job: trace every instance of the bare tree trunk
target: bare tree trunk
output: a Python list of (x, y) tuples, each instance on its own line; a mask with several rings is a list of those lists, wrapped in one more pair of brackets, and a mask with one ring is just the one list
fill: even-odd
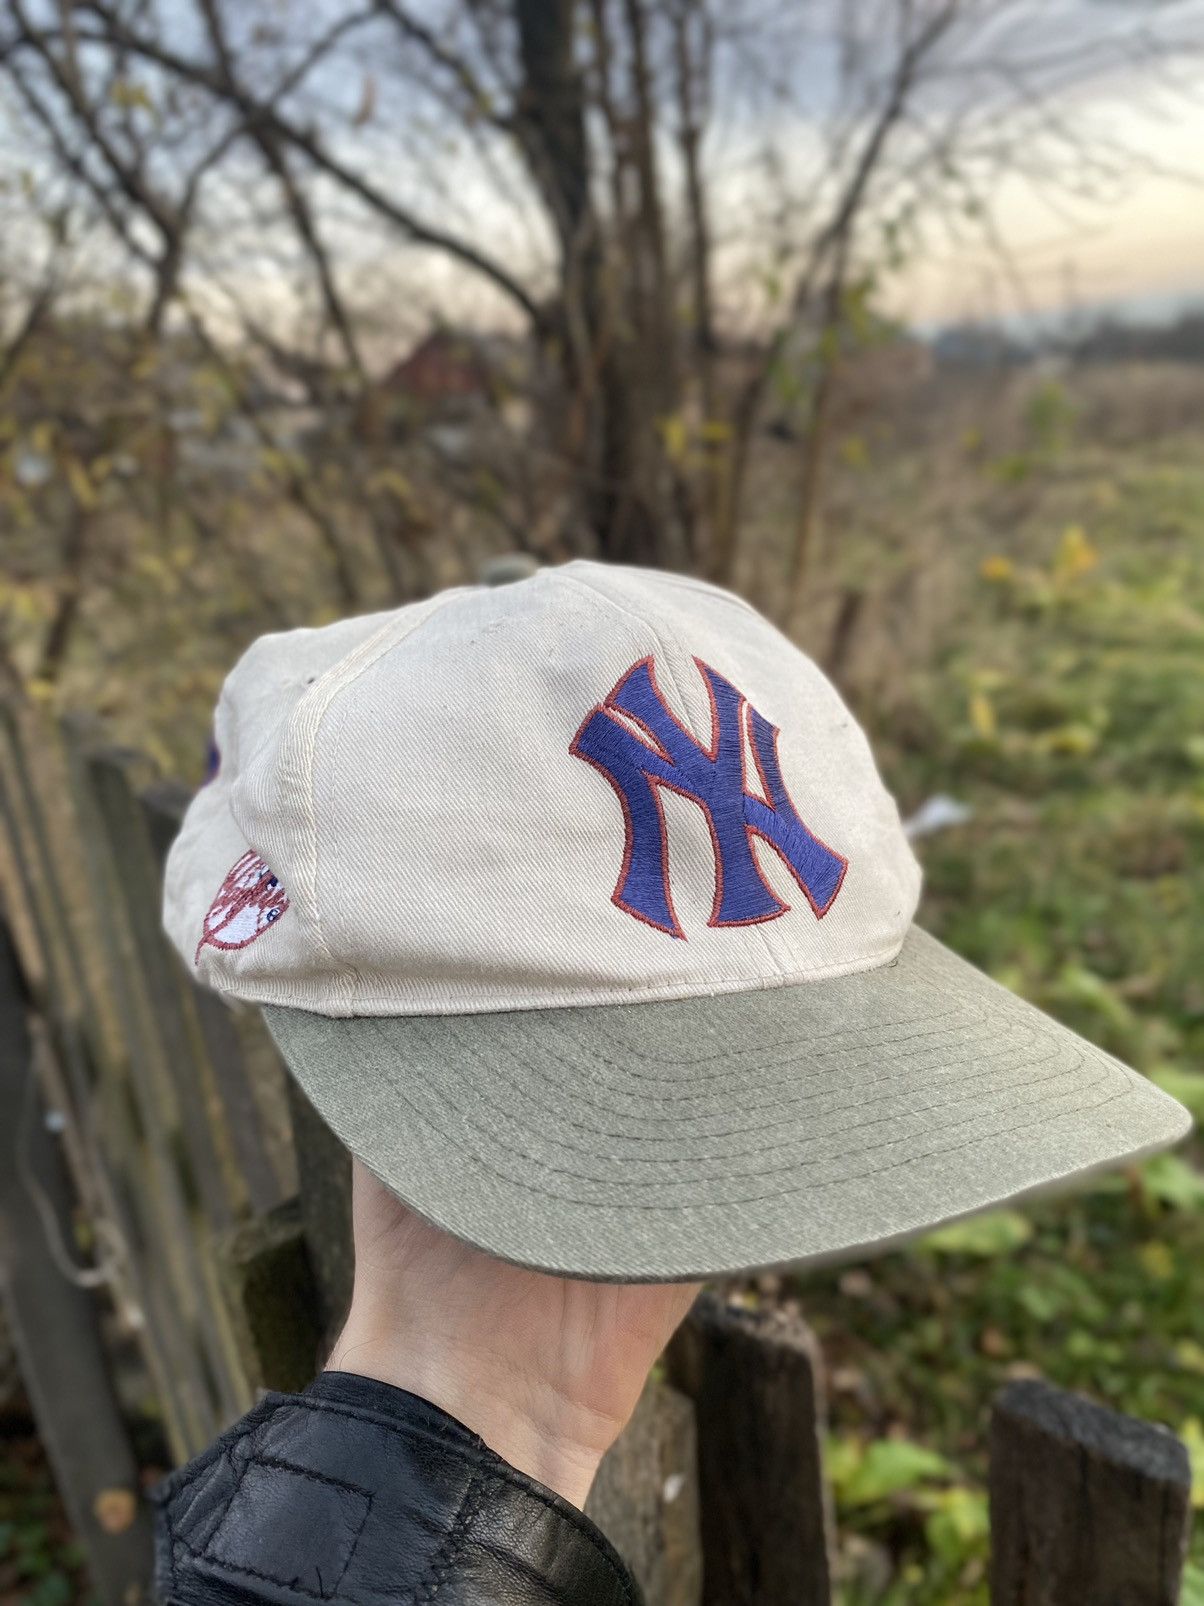
[(22, 318), (0, 352), (0, 393), (14, 372), (25, 350), (46, 321), (53, 307), (56, 289), (52, 280), (48, 278), (32, 298)]
[(82, 575), (89, 519), (87, 511), (77, 502), (73, 502), (65, 531), (61, 561), (62, 576), (54, 611), (43, 643), (35, 678), (54, 684), (58, 678), (78, 615), (82, 596)]
[(793, 543), (790, 558), (781, 624), (786, 628), (796, 616), (801, 605), (809, 575), (809, 561), (819, 528), (823, 476), (826, 463), (831, 400), (835, 374), (835, 359), (823, 358), (810, 409), (804, 444), (803, 465)]
[[(619, 562), (673, 562), (676, 524), (668, 497), (668, 480), (656, 428), (660, 385), (652, 392), (647, 382), (656, 353), (643, 350), (630, 298), (625, 309), (616, 281), (623, 269), (608, 264), (603, 236), (590, 191), (591, 166), (583, 79), (575, 57), (577, 0), (515, 0), (523, 75), (518, 114), (520, 142), (555, 223), (561, 250), (561, 362), (571, 399), (568, 432), (570, 450), (581, 458), (583, 511), (603, 554)], [(656, 210), (654, 187), (641, 195), (642, 213)]]
[(670, 399), (676, 392), (676, 340), (661, 201), (654, 144), (656, 117), (653, 87), (647, 52), (647, 21), (643, 0), (623, 0), (631, 49), (634, 114), (630, 121), (630, 140), (639, 196), (635, 236), (637, 247), (635, 271), (629, 282), (633, 329), (645, 355), (652, 358), (655, 391)]
[[(707, 112), (711, 69), (712, 33), (706, 0), (679, 0), (671, 16), (678, 104), (678, 138), (684, 171), (689, 242), (688, 268), (692, 306), (692, 347), (702, 418), (703, 490), (702, 507), (709, 545), (713, 550), (725, 503), (727, 451), (718, 431), (721, 423), (716, 368), (718, 350), (711, 281), (711, 233), (701, 155), (702, 133)], [(696, 40), (691, 37), (691, 23), (695, 23)]]
[(846, 311), (846, 283), (852, 251), (855, 217), (850, 217), (836, 247), (834, 264), (824, 292), (821, 323), (817, 344), (818, 375), (810, 397), (794, 544), (791, 552), (781, 624), (787, 628), (800, 608), (808, 576), (808, 565), (820, 526), (823, 477), (826, 465), (832, 400), (840, 362)]

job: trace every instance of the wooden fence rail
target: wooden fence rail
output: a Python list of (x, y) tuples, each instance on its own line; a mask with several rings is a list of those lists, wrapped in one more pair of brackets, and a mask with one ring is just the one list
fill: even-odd
[[(194, 985), (160, 932), (161, 865), (188, 798), (179, 786), (156, 779), (142, 756), (111, 748), (85, 720), (53, 725), (31, 708), (0, 705), (0, 1251), (5, 1300), (32, 1403), (101, 1600), (129, 1606), (147, 1590), (148, 1531), (122, 1412), (132, 1351), (176, 1462), (198, 1451), (266, 1388), (300, 1388), (312, 1376), (349, 1297), (351, 1269), (348, 1157), (284, 1072), (256, 1011), (228, 1005)], [(588, 1508), (630, 1561), (653, 1606), (828, 1606), (834, 1590), (834, 1522), (823, 1474), (824, 1385), (813, 1339), (797, 1316), (737, 1309), (708, 1294), (693, 1311), (598, 1480)], [(1171, 1606), (1178, 1596), (1189, 1523), (1187, 1456), (1177, 1438), (1040, 1384), (1006, 1389), (995, 1410), (991, 1437), (992, 1597), (997, 1606)]]

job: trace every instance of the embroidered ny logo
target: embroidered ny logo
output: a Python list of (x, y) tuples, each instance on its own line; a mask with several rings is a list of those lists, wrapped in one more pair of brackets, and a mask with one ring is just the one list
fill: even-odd
[[(612, 902), (636, 918), (677, 938), (686, 936), (674, 911), (669, 882), (668, 837), (659, 791), (666, 787), (701, 807), (709, 827), (715, 859), (715, 891), (709, 926), (720, 927), (748, 925), (777, 918), (790, 910), (763, 879), (751, 843), (755, 835), (773, 849), (796, 881), (818, 919), (828, 913), (842, 885), (849, 861), (822, 842), (801, 820), (784, 784), (777, 752), (778, 731), (747, 700), (735, 686), (699, 659), (694, 659), (709, 693), (712, 727), (710, 748), (704, 748), (670, 711), (656, 682), (652, 656), (629, 668), (602, 704), (589, 711), (569, 749), (599, 771), (615, 790), (624, 812), (627, 843)], [(746, 731), (762, 795), (748, 790), (745, 759)], [(627, 721), (636, 724), (648, 739), (638, 736)]]

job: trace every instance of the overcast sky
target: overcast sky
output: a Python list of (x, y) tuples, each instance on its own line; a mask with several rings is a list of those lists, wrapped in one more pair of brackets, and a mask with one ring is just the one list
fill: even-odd
[(1100, 110), (1113, 125), (1129, 123), (1133, 143), (1142, 147), (1165, 173), (1136, 168), (1115, 204), (1073, 204), (1059, 197), (1056, 207), (1022, 184), (1006, 185), (999, 195), (999, 219), (1021, 272), (1022, 286), (1007, 282), (997, 263), (976, 250), (935, 254), (935, 260), (905, 269), (893, 291), (894, 303), (918, 320), (941, 321), (964, 316), (1011, 314), (1126, 304), (1135, 312), (1152, 316), (1171, 315), (1188, 302), (1204, 302), (1204, 86), (1193, 104), (1185, 99), (1166, 122), (1118, 106), (1112, 94), (1101, 100)]
[[(931, 325), (971, 317), (1021, 317), (1121, 305), (1156, 316), (1204, 299), (1204, 0), (964, 0), (972, 24), (953, 40), (924, 106), (946, 114), (958, 101), (1001, 92), (999, 66), (1044, 52), (1069, 61), (1064, 88), (1036, 98), (1073, 124), (1087, 148), (1123, 145), (1136, 159), (1091, 196), (1075, 195), (1073, 184), (1034, 182), (1021, 174), (1032, 148), (1025, 133), (1011, 134), (1002, 168), (988, 184), (1002, 250), (988, 247), (979, 228), (950, 226), (953, 209), (944, 201), (884, 290), (891, 309), (912, 322)], [(820, 195), (812, 220), (799, 226), (799, 246), (823, 215), (826, 151), (821, 131), (842, 94), (837, 30), (822, 8), (849, 6), (845, 0), (734, 0), (721, 15), (747, 25), (730, 35), (703, 158), (714, 185), (711, 201), (720, 303), (737, 323), (744, 303), (756, 319), (755, 286), (764, 282), (775, 213), (801, 220)], [(396, 39), (368, 29), (312, 78), (323, 130), (348, 164), (395, 190), (418, 215), (480, 244), (538, 288), (552, 271), (547, 229), (516, 155), (499, 139), (486, 165), (405, 73), (391, 78)], [(394, 336), (400, 319), (424, 326), (433, 314), (487, 323), (515, 316), (481, 280), (428, 251), (406, 249), (399, 238), (332, 196), (322, 218), (354, 302), (384, 315)], [(201, 243), (216, 273), (260, 306), (289, 304), (284, 232), (263, 223), (260, 162), (243, 143), (237, 164), (207, 180), (209, 226)], [(1102, 52), (1109, 34), (1134, 23), (1194, 44), (1160, 56), (1156, 71), (1120, 68)], [(297, 51), (346, 0), (272, 0), (288, 50)], [(897, 11), (896, 0), (855, 0), (854, 15), (867, 59), (892, 47), (886, 24)], [(159, 0), (176, 50), (198, 52), (193, 0)], [(40, 156), (19, 119), (12, 122), (8, 154), (37, 171)], [(418, 11), (451, 27), (456, 0), (412, 0)], [(261, 1), (231, 15), (250, 39), (265, 7)], [(366, 123), (356, 115), (369, 79), (379, 87), (377, 111)], [(683, 190), (667, 138), (665, 189), (671, 198)], [(774, 178), (766, 180), (765, 149), (774, 146)], [(30, 0), (51, 16), (55, 0)], [(0, 109), (13, 110), (0, 84)], [(138, 73), (158, 93), (149, 68)]]

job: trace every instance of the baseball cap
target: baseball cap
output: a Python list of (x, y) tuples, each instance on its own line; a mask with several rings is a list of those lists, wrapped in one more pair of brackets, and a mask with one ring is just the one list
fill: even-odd
[(674, 1280), (855, 1256), (945, 1221), (1169, 1145), (1189, 1130), (1188, 1113), (1148, 1080), (988, 979), (913, 923), (922, 877), (861, 729), (819, 668), (743, 600), (689, 577), (575, 561), (503, 587), (454, 589), (396, 611), (260, 638), (227, 677), (216, 714), (217, 771), (191, 804), (166, 866), (165, 926), (197, 978), (232, 998), (260, 1004), (290, 1071), (336, 1134), (406, 1205), (492, 1255), (551, 1272), (599, 1279)]

